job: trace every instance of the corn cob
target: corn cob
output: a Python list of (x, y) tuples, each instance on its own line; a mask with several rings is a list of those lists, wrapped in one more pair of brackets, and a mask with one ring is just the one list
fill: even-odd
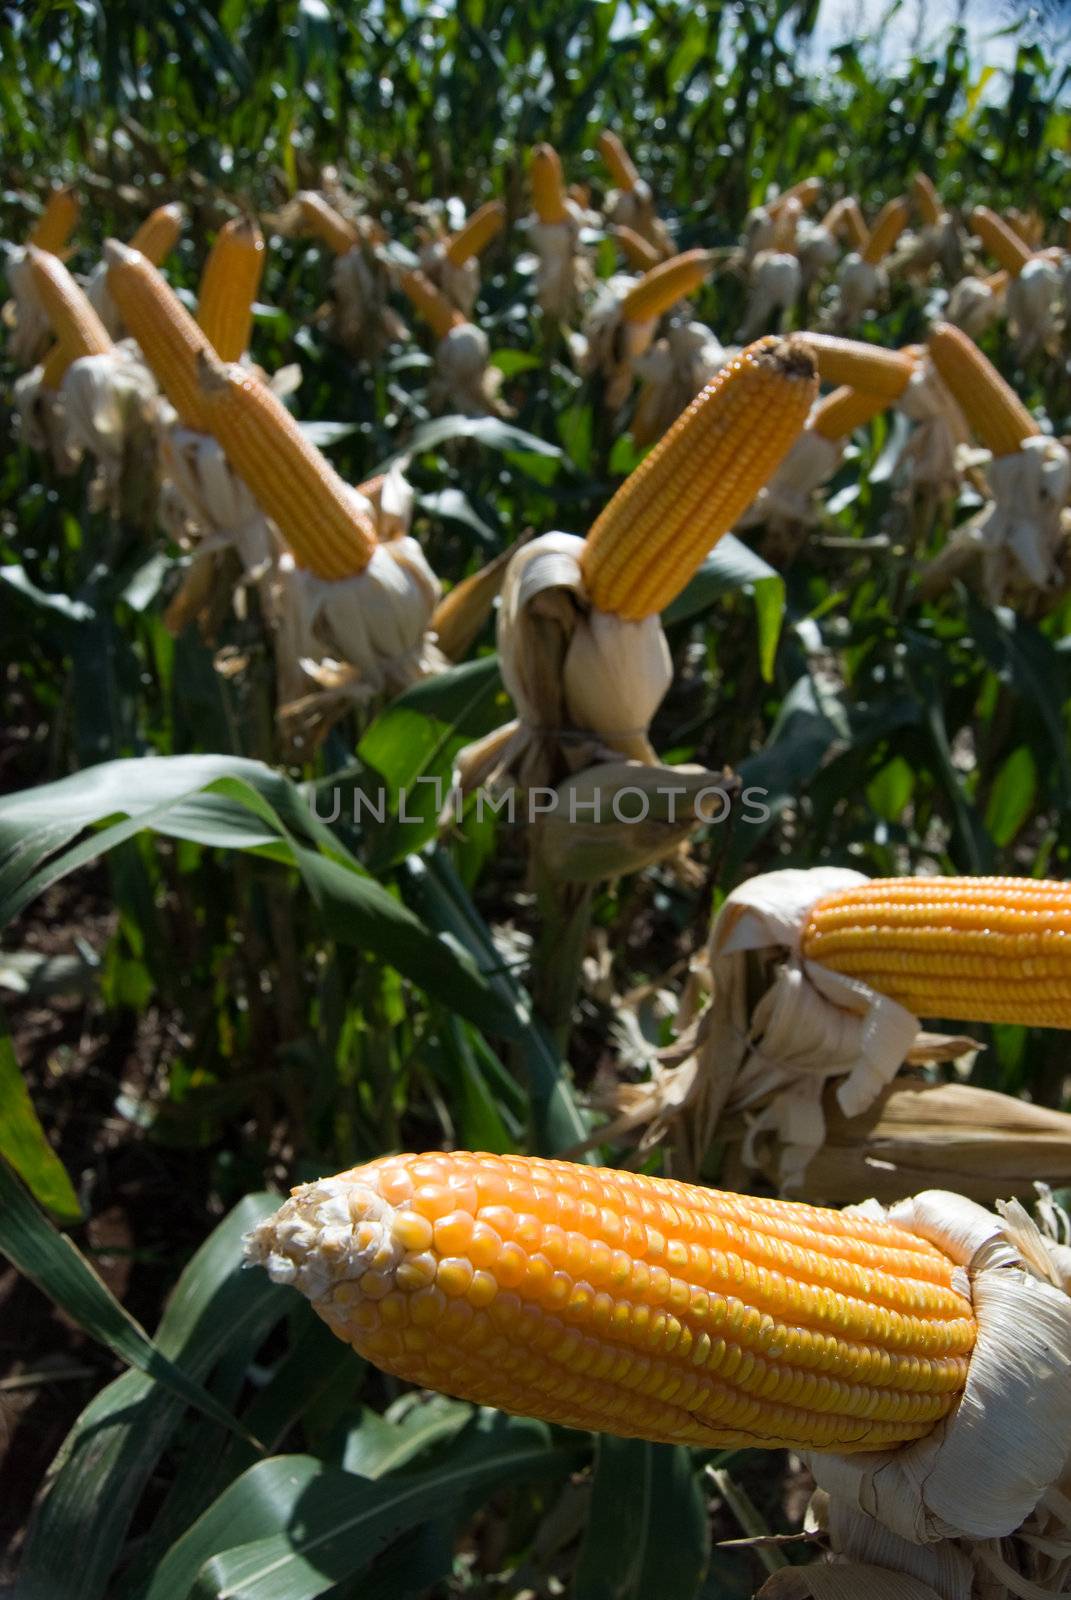
[(208, 348), (205, 336), (157, 270), (139, 253), (111, 239), (104, 246), (105, 259), (108, 264), (107, 286), (125, 325), (135, 339), (150, 370), (184, 425), (199, 432), (208, 432), (196, 369), (197, 355)]
[(1024, 439), (1037, 436), (1040, 429), (1020, 399), (969, 337), (960, 329), (949, 324), (938, 324), (930, 334), (929, 349), (935, 368), (982, 444), (996, 456), (1012, 454), (1020, 449)]
[(139, 251), (153, 266), (160, 266), (175, 245), (182, 230), (184, 215), (182, 207), (174, 202), (156, 208), (141, 223), (130, 240), (129, 248)]
[(623, 297), (620, 308), (623, 319), (628, 322), (644, 322), (657, 317), (681, 300), (694, 292), (704, 281), (711, 270), (714, 259), (712, 253), (701, 249), (693, 249), (652, 267)]
[(407, 270), (400, 275), (399, 282), (401, 288), (413, 306), (430, 327), (437, 338), (442, 339), (455, 327), (463, 324), (466, 320), (462, 312), (452, 305), (431, 282), (424, 273), (418, 270)]
[(912, 192), (916, 207), (924, 225), (934, 225), (940, 222), (943, 211), (938, 193), (931, 179), (924, 172), (917, 172), (912, 181)]
[(625, 481), (589, 531), (581, 557), (583, 575), (594, 606), (630, 621), (657, 614), (681, 591), (713, 545), (734, 524), (778, 466), (801, 431), (818, 386), (815, 359), (805, 339), (767, 336), (751, 345), (714, 376), (635, 471)]
[(810, 430), (834, 442), (865, 426), (877, 415), (889, 407), (890, 402), (887, 397), (843, 385), (821, 400), (812, 411), (807, 425)]
[(561, 223), (567, 219), (561, 163), (557, 153), (548, 143), (541, 143), (534, 147), (531, 164), (531, 183), (534, 208), (539, 221), (546, 224)]
[(792, 1202), (738, 1195), (629, 1172), (533, 1158), (462, 1153), (393, 1156), (296, 1190), (278, 1214), (248, 1236), (247, 1255), (305, 1293), (331, 1330), (379, 1367), (412, 1382), (567, 1426), (697, 1446), (854, 1450), (887, 1448), (926, 1435), (950, 1412), (963, 1388), (977, 1331), (970, 1303), (955, 1285), (953, 1263), (937, 1246), (886, 1221)]
[(639, 180), (638, 172), (619, 136), (610, 129), (604, 129), (600, 134), (598, 140), (599, 151), (614, 182), (620, 190), (628, 192), (634, 189)]
[(972, 232), (978, 236), (987, 250), (1012, 277), (1017, 277), (1031, 257), (1032, 251), (1004, 220), (988, 207), (978, 206), (970, 213), (970, 225)]
[(905, 196), (899, 196), (888, 201), (877, 217), (869, 238), (861, 252), (864, 260), (875, 266), (882, 262), (910, 220), (910, 205)]
[(1009, 1022), (1032, 1026), (1071, 1028), (1071, 886), (1061, 882), (998, 877), (877, 880), (831, 894), (813, 906), (802, 939), (803, 956), (863, 981), (918, 1016), (979, 1023)]
[(793, 185), (766, 202), (765, 208), (770, 215), (776, 217), (788, 201), (793, 200), (798, 202), (802, 210), (808, 209), (815, 201), (821, 193), (823, 185), (822, 180), (815, 176), (809, 176)]
[(1005, 215), (1005, 222), (1031, 251), (1037, 251), (1041, 246), (1044, 235), (1044, 222), (1036, 211), (1024, 212), (1016, 208), (1011, 208)]
[(915, 361), (904, 352), (888, 349), (882, 346), (830, 335), (808, 333), (807, 338), (817, 356), (820, 377), (825, 382), (848, 385), (894, 401), (902, 395), (915, 369)]
[(112, 349), (111, 338), (87, 297), (58, 256), (39, 247), (29, 246), (27, 253), (33, 284), (57, 341), (46, 357), (41, 381), (46, 388), (56, 390), (71, 363), (81, 357), (106, 353)]
[(41, 250), (56, 253), (64, 247), (74, 230), (80, 216), (80, 202), (72, 186), (65, 185), (51, 191), (44, 209), (31, 231), (27, 243)]
[(843, 219), (848, 237), (853, 249), (861, 253), (865, 252), (870, 242), (870, 231), (856, 197), (850, 196), (844, 199)]
[(300, 191), (296, 197), (303, 220), (311, 235), (326, 245), (337, 255), (344, 255), (361, 243), (360, 235), (354, 224), (340, 214), (320, 195), (314, 191)]
[(299, 566), (327, 580), (350, 578), (365, 569), (376, 548), (375, 527), (354, 502), (352, 492), (269, 388), (238, 365), (222, 363), (205, 350), (196, 365), (202, 405), (207, 426), (265, 514), (275, 522)]
[(259, 289), (265, 258), (264, 240), (259, 227), (251, 218), (241, 218), (228, 221), (219, 232), (204, 267), (199, 286), (197, 323), (222, 361), (238, 361), (248, 348), (252, 325), (253, 304)]
[(461, 266), (471, 258), (480, 255), (503, 228), (506, 216), (505, 206), (501, 200), (492, 200), (479, 207), (468, 219), (462, 228), (449, 239), (445, 251), (447, 259), (455, 266)]
[(617, 225), (614, 229), (614, 233), (622, 247), (623, 252), (629, 265), (643, 273), (659, 265), (661, 259), (657, 250), (646, 240), (632, 229), (624, 225)]

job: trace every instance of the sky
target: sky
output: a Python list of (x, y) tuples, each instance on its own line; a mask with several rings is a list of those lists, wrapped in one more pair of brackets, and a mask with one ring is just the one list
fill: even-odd
[[(1015, 43), (1012, 39), (992, 37), (1018, 19), (1027, 18), (1028, 28), (1044, 39), (1062, 35), (1071, 20), (1071, 6), (1064, 0), (1043, 0), (1032, 6), (1025, 0), (905, 0), (887, 22), (882, 33), (882, 59), (888, 65), (909, 54), (917, 45), (934, 43), (961, 17), (969, 32), (974, 60), (999, 66), (1007, 64), (1014, 58)], [(819, 57), (846, 37), (875, 35), (891, 9), (891, 0), (823, 0), (813, 46)]]

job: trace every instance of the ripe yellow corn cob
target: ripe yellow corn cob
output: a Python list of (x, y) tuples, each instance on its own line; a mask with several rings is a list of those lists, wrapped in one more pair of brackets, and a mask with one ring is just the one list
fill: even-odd
[(856, 252), (863, 253), (870, 243), (870, 231), (857, 199), (853, 196), (845, 197), (844, 204), (843, 218), (845, 229), (852, 247)]
[(916, 362), (908, 354), (881, 346), (831, 335), (808, 333), (807, 338), (817, 356), (820, 377), (825, 382), (848, 385), (894, 401), (903, 393), (915, 369)]
[(623, 297), (620, 308), (622, 317), (626, 322), (644, 322), (657, 317), (698, 288), (710, 273), (714, 260), (712, 253), (701, 249), (693, 249), (663, 262), (649, 270)]
[(972, 232), (978, 236), (987, 250), (1012, 277), (1017, 277), (1031, 257), (1032, 251), (1004, 220), (988, 207), (978, 206), (970, 213), (970, 225)]
[(413, 306), (430, 327), (438, 339), (442, 339), (455, 327), (467, 321), (463, 314), (447, 300), (431, 282), (424, 273), (418, 270), (409, 270), (400, 274), (399, 285)]
[(943, 214), (943, 210), (937, 190), (928, 175), (922, 172), (917, 172), (912, 179), (912, 195), (919, 214), (924, 224), (933, 225), (939, 222)]
[(612, 179), (619, 189), (627, 192), (633, 190), (639, 180), (638, 172), (619, 136), (610, 129), (604, 129), (600, 134), (598, 140), (598, 148)]
[(863, 259), (872, 265), (880, 264), (897, 240), (910, 219), (910, 205), (906, 197), (900, 196), (889, 200), (879, 214), (868, 239), (861, 252)]
[(355, 225), (341, 215), (319, 194), (314, 191), (300, 191), (296, 197), (304, 222), (311, 235), (325, 244), (337, 255), (344, 255), (360, 243), (360, 235)]
[(1062, 882), (996, 877), (876, 880), (831, 894), (813, 906), (802, 940), (803, 956), (861, 980), (921, 1017), (980, 1023), (1006, 1022), (1071, 1029), (1071, 886)]
[(997, 456), (1011, 454), (1019, 450), (1024, 439), (1039, 435), (1040, 429), (1023, 403), (988, 359), (962, 330), (949, 324), (938, 324), (931, 332), (928, 343), (934, 366), (984, 447)]
[(808, 428), (834, 442), (864, 426), (890, 405), (888, 397), (843, 385), (821, 400), (814, 408), (808, 421)]
[(706, 1447), (750, 1447), (848, 1451), (882, 1449), (925, 1436), (952, 1409), (964, 1386), (977, 1331), (970, 1303), (955, 1285), (953, 1263), (938, 1247), (888, 1222), (788, 1201), (739, 1195), (624, 1171), (525, 1157), (462, 1153), (393, 1156), (301, 1188), (247, 1239), (247, 1256), (305, 1293), (330, 1329), (377, 1366), (407, 1380), (484, 1404), (582, 1429)]
[(561, 163), (557, 153), (548, 143), (540, 143), (533, 150), (530, 174), (534, 209), (541, 223), (561, 223), (567, 219)]
[(780, 464), (803, 427), (818, 386), (815, 358), (802, 336), (785, 339), (768, 336), (747, 347), (700, 392), (636, 470), (624, 482), (589, 531), (581, 558), (582, 573), (594, 606), (634, 621), (658, 613), (681, 591), (717, 540), (730, 529)]
[(270, 390), (241, 366), (222, 363), (207, 351), (200, 356), (197, 369), (202, 404), (207, 426), (265, 514), (275, 522), (299, 566), (329, 581), (354, 576), (366, 567), (376, 548), (375, 530), (369, 518), (356, 506), (351, 491), (319, 450), (308, 440), (292, 416)]
[(125, 325), (135, 339), (148, 366), (184, 425), (197, 431), (208, 432), (196, 371), (197, 355), (208, 347), (206, 338), (159, 272), (139, 253), (111, 239), (104, 246), (104, 256), (108, 265), (107, 286)]
[(765, 208), (770, 215), (776, 217), (789, 200), (796, 200), (804, 211), (818, 199), (823, 187), (822, 180), (815, 176), (809, 176), (786, 189), (765, 203)]
[(129, 247), (140, 252), (153, 266), (160, 266), (177, 242), (182, 229), (184, 218), (183, 208), (179, 204), (171, 203), (156, 208), (140, 224), (130, 241)]
[(492, 200), (479, 207), (468, 219), (462, 228), (449, 239), (444, 253), (454, 266), (460, 266), (475, 256), (479, 256), (503, 228), (506, 216), (505, 206), (501, 200)]
[(49, 389), (57, 389), (70, 363), (81, 357), (106, 353), (112, 349), (112, 341), (104, 325), (83, 291), (58, 256), (39, 247), (29, 246), (27, 252), (33, 284), (57, 342), (45, 359), (41, 382)]
[(265, 245), (259, 226), (250, 217), (230, 220), (220, 230), (205, 264), (199, 286), (197, 322), (222, 361), (238, 361), (248, 348), (252, 325), (253, 305), (260, 285), (265, 259)]
[(1005, 215), (1005, 222), (1028, 247), (1032, 251), (1037, 251), (1041, 246), (1044, 235), (1044, 221), (1036, 211), (1025, 212), (1012, 207)]
[(630, 266), (642, 272), (646, 272), (658, 265), (661, 259), (658, 252), (647, 240), (626, 225), (619, 225), (614, 228), (614, 233), (620, 244), (627, 261)]
[(42, 213), (30, 233), (27, 243), (41, 250), (56, 253), (64, 247), (74, 230), (80, 216), (80, 202), (72, 186), (65, 185), (51, 191)]

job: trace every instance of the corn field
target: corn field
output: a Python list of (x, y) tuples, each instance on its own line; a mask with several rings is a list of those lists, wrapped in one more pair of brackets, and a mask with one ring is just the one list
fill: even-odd
[(0, 235), (4, 266), (0, 481), (0, 1297), (0, 1592), (28, 1600), (641, 1600), (1010, 1599), (1071, 1594), (1071, 450), (1071, 19), (1060, 6), (935, 22), (922, 9), (817, 0), (499, 0), (48, 5), (0, 6)]

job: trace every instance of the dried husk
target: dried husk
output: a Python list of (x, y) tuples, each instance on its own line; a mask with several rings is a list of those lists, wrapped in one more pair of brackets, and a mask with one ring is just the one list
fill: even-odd
[(898, 471), (909, 488), (926, 487), (941, 497), (957, 492), (962, 476), (960, 452), (969, 443), (970, 433), (960, 408), (941, 379), (928, 354), (917, 365), (906, 388), (897, 401), (897, 408), (915, 424), (902, 454)]
[(646, 181), (640, 178), (631, 189), (611, 191), (606, 198), (605, 214), (613, 225), (629, 227), (643, 238), (665, 258), (669, 258), (674, 252), (673, 242), (664, 224), (657, 214), (653, 194)]
[(843, 260), (836, 276), (835, 291), (826, 320), (833, 329), (846, 332), (856, 328), (868, 313), (884, 304), (888, 295), (888, 278), (885, 269), (867, 262), (858, 252), (850, 252)]
[(73, 449), (90, 454), (98, 468), (89, 490), (90, 503), (96, 509), (107, 508), (111, 514), (139, 527), (149, 528), (157, 516), (160, 482), (156, 427), (157, 392), (155, 382), (133, 344), (124, 343), (103, 354), (79, 358), (70, 365), (61, 386), (68, 438)]
[(784, 460), (736, 525), (741, 530), (764, 526), (781, 533), (812, 527), (821, 521), (824, 510), (816, 492), (836, 473), (843, 457), (844, 441), (830, 440), (808, 428), (801, 432)]
[(802, 217), (797, 224), (795, 249), (800, 265), (803, 287), (808, 288), (837, 262), (841, 253), (838, 240), (823, 223)]
[(464, 792), (483, 784), (552, 787), (568, 774), (617, 755), (654, 765), (656, 758), (647, 736), (648, 726), (672, 679), (672, 663), (658, 617), (630, 623), (590, 605), (579, 562), (584, 541), (577, 536), (555, 532), (531, 541), (514, 555), (506, 572), (498, 618), (498, 644), (502, 678), (518, 713), (516, 720), (460, 752), (456, 780)]
[(691, 401), (737, 352), (723, 347), (711, 329), (700, 323), (675, 318), (670, 324), (665, 334), (633, 361), (634, 371), (641, 381), (630, 430), (635, 446), (642, 448), (653, 443), (662, 436)]
[(635, 361), (650, 348), (659, 319), (653, 317), (640, 322), (624, 320), (621, 315), (621, 306), (625, 297), (639, 280), (633, 276), (618, 273), (599, 286), (595, 300), (585, 319), (582, 332), (570, 340), (578, 371), (585, 377), (601, 375), (603, 404), (614, 413), (624, 404), (632, 388)]
[(741, 256), (744, 264), (750, 263), (761, 252), (770, 250), (775, 244), (777, 233), (776, 220), (764, 206), (757, 206), (750, 211), (745, 220), (743, 238), (741, 248)]
[(957, 282), (951, 292), (944, 314), (946, 320), (976, 340), (1005, 314), (1006, 286), (996, 289), (985, 279), (967, 275)]
[(691, 834), (706, 822), (720, 820), (735, 782), (729, 774), (718, 774), (695, 765), (667, 766), (630, 762), (603, 762), (565, 779), (554, 791), (551, 809), (536, 822), (540, 857), (555, 880), (578, 883), (596, 882), (641, 869), (679, 854)]
[(440, 650), (452, 663), (461, 661), (484, 628), (501, 589), (509, 562), (525, 541), (517, 541), (473, 574), (454, 585), (439, 602), (433, 615), (431, 627)]
[(333, 260), (331, 274), (334, 297), (333, 324), (335, 335), (348, 351), (358, 359), (376, 360), (391, 343), (405, 339), (406, 327), (388, 302), (390, 280), (386, 267), (371, 246), (359, 245)]
[(536, 258), (536, 297), (541, 310), (548, 316), (561, 321), (568, 321), (576, 310), (581, 293), (589, 286), (592, 277), (590, 265), (580, 247), (580, 234), (584, 216), (575, 201), (567, 198), (565, 202), (566, 218), (560, 222), (543, 222), (534, 216), (529, 219), (529, 235)]
[(698, 966), (695, 983), (710, 996), (703, 1012), (668, 1060), (658, 1062), (648, 1083), (619, 1085), (612, 1098), (613, 1119), (599, 1134), (609, 1142), (640, 1133), (642, 1149), (672, 1134), (674, 1169), (682, 1176), (699, 1176), (706, 1153), (727, 1116), (744, 1118), (739, 1160), (750, 1170), (760, 1164), (760, 1151), (776, 1150), (776, 1181), (784, 1194), (804, 1190), (808, 1166), (825, 1141), (825, 1092), (830, 1085), (845, 1116), (858, 1116), (872, 1106), (906, 1061), (955, 1059), (973, 1046), (969, 1040), (922, 1034), (917, 1017), (861, 982), (802, 958), (798, 942), (811, 907), (823, 896), (866, 880), (847, 868), (775, 871), (750, 880), (731, 893), (712, 925), (704, 960)]
[(420, 252), (420, 268), (451, 304), (458, 308), (467, 318), (471, 316), (479, 293), (481, 278), (479, 258), (474, 255), (460, 265), (453, 263), (446, 252), (446, 240), (439, 239), (431, 242)]
[(764, 250), (755, 255), (751, 263), (749, 297), (743, 322), (736, 336), (740, 343), (745, 344), (779, 326), (784, 313), (794, 305), (802, 289), (802, 274), (799, 259), (793, 254), (777, 250)]
[(973, 573), (982, 594), (990, 604), (1063, 592), (1067, 583), (1066, 560), (1071, 533), (1071, 516), (1067, 510), (1071, 487), (1071, 457), (1060, 442), (1044, 435), (1026, 439), (1020, 451), (994, 458), (986, 452), (973, 452), (971, 460), (985, 462), (985, 474), (994, 499), (951, 536), (944, 550), (924, 569), (919, 582), (919, 594), (927, 598), (941, 592), (956, 576)]
[(1026, 360), (1039, 351), (1057, 352), (1064, 325), (1063, 309), (1064, 287), (1061, 274), (1055, 263), (1043, 255), (1036, 255), (1027, 262), (1020, 273), (1009, 281), (1006, 292), (1006, 310), (1016, 343), (1016, 353), (1020, 361)]
[(17, 431), (20, 442), (32, 449), (47, 453), (56, 472), (65, 476), (75, 472), (82, 458), (82, 451), (71, 442), (61, 393), (46, 387), (42, 382), (43, 368), (39, 364), (17, 379), (14, 386), (14, 402), (18, 425)]
[(924, 277), (933, 267), (938, 267), (945, 281), (954, 281), (962, 275), (964, 254), (962, 233), (954, 217), (946, 211), (938, 222), (924, 225), (916, 231), (904, 232), (900, 237), (888, 261), (889, 276), (894, 277), (900, 274), (910, 277)]
[[(901, 1073), (862, 1114), (847, 1117), (828, 1087), (823, 1096), (824, 1140), (806, 1166), (802, 1187), (809, 1201), (825, 1205), (855, 1204), (871, 1196), (886, 1204), (927, 1185), (945, 1185), (985, 1205), (1011, 1195), (1032, 1197), (1037, 1182), (1060, 1186), (1071, 1183), (1071, 1115), (965, 1083), (931, 1084)], [(775, 1182), (782, 1155), (776, 1136), (767, 1135), (751, 1140), (750, 1152), (757, 1168)], [(724, 1137), (734, 1137), (723, 1124)]]
[(470, 417), (493, 415), (505, 417), (512, 413), (499, 397), (503, 374), (489, 365), (490, 347), (486, 332), (471, 323), (466, 322), (455, 327), (437, 344), (435, 352), (435, 373), (429, 388), (429, 401), (434, 410), (451, 410)]

